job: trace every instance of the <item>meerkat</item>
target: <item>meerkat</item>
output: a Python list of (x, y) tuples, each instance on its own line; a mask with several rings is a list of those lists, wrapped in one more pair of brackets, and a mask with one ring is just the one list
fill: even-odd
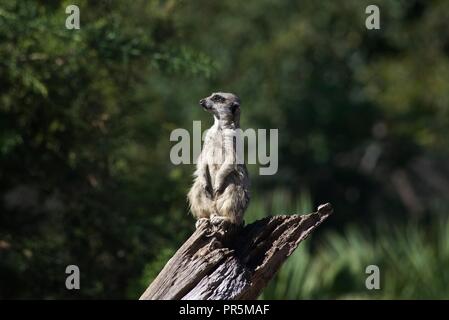
[(250, 198), (249, 187), (250, 183), (249, 176), (244, 161), (237, 161), (236, 142), (240, 125), (240, 100), (235, 94), (218, 92), (200, 100), (199, 104), (206, 111), (212, 113), (214, 120), (214, 124), (207, 132), (202, 150), (198, 158), (196, 170), (194, 174), (194, 182), (188, 194), (191, 212), (198, 219), (196, 227), (202, 218), (210, 219), (211, 223), (216, 224), (223, 220), (239, 225), (243, 224), (243, 215), (248, 206)]

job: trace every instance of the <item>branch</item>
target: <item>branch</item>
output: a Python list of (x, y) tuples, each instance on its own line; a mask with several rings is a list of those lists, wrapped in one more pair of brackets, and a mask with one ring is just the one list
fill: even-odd
[(209, 220), (205, 220), (167, 263), (159, 274), (142, 295), (139, 299), (144, 300), (165, 299), (163, 300), (180, 299), (194, 300), (256, 299), (281, 266), (304, 239), (331, 214), (333, 210), (331, 204), (320, 205), (318, 211), (307, 215), (282, 215), (264, 218), (244, 227), (237, 227), (233, 225), (222, 223), (216, 226), (211, 224)]

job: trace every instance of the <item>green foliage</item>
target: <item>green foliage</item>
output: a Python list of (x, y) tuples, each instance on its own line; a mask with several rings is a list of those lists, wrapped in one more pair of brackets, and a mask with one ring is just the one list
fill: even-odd
[(1, 296), (24, 298), (37, 297), (50, 298), (75, 296), (65, 288), (63, 280), (65, 267), (72, 263), (80, 266), (83, 286), (76, 297), (122, 297), (128, 284), (154, 254), (156, 246), (176, 241), (175, 233), (181, 237), (190, 229), (181, 223), (172, 230), (163, 230), (162, 226), (186, 209), (182, 200), (184, 191), (171, 173), (172, 167), (166, 162), (166, 153), (156, 149), (158, 137), (167, 135), (177, 118), (155, 101), (158, 97), (139, 96), (149, 73), (189, 74), (205, 78), (213, 68), (211, 61), (200, 52), (177, 40), (176, 27), (166, 11), (173, 9), (153, 1), (135, 1), (125, 7), (131, 12), (141, 9), (146, 12), (148, 20), (134, 19), (133, 15), (119, 14), (126, 5), (109, 2), (96, 5), (80, 2), (82, 29), (73, 31), (65, 29), (65, 2), (43, 5), (35, 1), (5, 1), (0, 7), (0, 76), (1, 88), (0, 121), (1, 125), (0, 148), (2, 207), (0, 217), (0, 237), (7, 249), (0, 251)]
[(141, 295), (152, 281), (153, 281), (171, 257), (177, 251), (169, 247), (165, 247), (161, 249), (161, 250), (152, 261), (152, 262), (146, 265), (140, 278), (136, 278), (135, 284), (131, 284), (128, 288), (127, 296), (132, 299)]
[[(377, 224), (375, 230), (367, 230), (353, 225), (345, 228), (343, 232), (328, 232), (319, 237), (319, 241), (312, 247), (310, 239), (302, 244), (286, 262), (262, 294), (261, 299), (447, 299), (449, 292), (446, 268), (449, 262), (449, 219), (440, 217), (427, 226), (421, 226), (411, 222), (404, 226), (396, 227), (386, 224)], [(377, 265), (380, 270), (380, 290), (368, 290), (365, 286), (365, 281), (369, 274), (365, 274), (368, 265)], [(292, 210), (292, 207), (284, 202), (283, 212)], [(264, 206), (258, 202), (257, 207)]]

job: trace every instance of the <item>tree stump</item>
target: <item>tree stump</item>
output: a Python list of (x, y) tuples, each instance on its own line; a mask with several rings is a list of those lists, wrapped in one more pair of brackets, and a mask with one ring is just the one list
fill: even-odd
[(156, 299), (169, 300), (175, 299), (196, 300), (229, 300), (256, 299), (263, 289), (285, 261), (305, 238), (331, 214), (333, 210), (331, 205), (327, 203), (318, 207), (317, 212), (305, 215), (281, 215), (265, 218), (243, 227), (239, 227), (222, 222), (217, 225), (212, 225), (209, 220), (204, 220), (187, 241), (183, 244), (141, 296), (139, 300), (152, 300)]

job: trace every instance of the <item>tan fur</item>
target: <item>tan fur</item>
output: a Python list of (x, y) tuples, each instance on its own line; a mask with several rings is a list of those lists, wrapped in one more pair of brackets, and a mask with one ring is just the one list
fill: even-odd
[(223, 219), (235, 224), (242, 224), (244, 213), (248, 206), (250, 197), (249, 190), (249, 177), (245, 164), (238, 164), (236, 160), (236, 154), (235, 141), (236, 131), (239, 127), (240, 107), (240, 102), (238, 97), (230, 93), (215, 93), (199, 102), (204, 109), (212, 113), (215, 120), (214, 124), (207, 132), (202, 150), (197, 163), (197, 167), (194, 176), (194, 182), (188, 194), (188, 198), (192, 214), (198, 219), (202, 218)]

